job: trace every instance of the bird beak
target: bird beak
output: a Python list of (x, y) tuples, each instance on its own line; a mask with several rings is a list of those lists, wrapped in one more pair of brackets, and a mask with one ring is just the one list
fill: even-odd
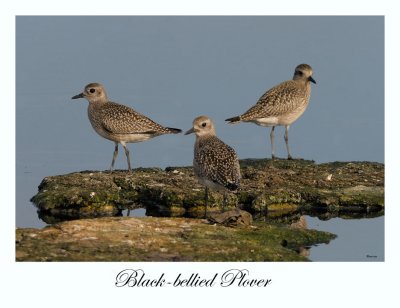
[(80, 94), (73, 96), (72, 99), (84, 98), (84, 97), (83, 93), (80, 93)]
[(311, 76), (307, 79), (310, 81), (314, 83), (315, 85), (316, 83), (316, 82)]
[(193, 127), (192, 128), (187, 131), (186, 131), (184, 135), (188, 135), (195, 132), (195, 131)]

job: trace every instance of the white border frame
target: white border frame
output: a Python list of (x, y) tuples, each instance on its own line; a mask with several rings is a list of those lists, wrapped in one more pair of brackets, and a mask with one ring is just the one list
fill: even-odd
[[(378, 307), (397, 302), (396, 272), (399, 268), (398, 227), (397, 219), (400, 205), (395, 200), (399, 184), (399, 145), (398, 130), (399, 100), (398, 89), (400, 21), (398, 6), (395, 1), (347, 0), (326, 1), (310, 0), (276, 1), (272, 4), (265, 1), (206, 0), (200, 1), (119, 1), (64, 1), (13, 1), (3, 0), (0, 5), (1, 61), (2, 74), (1, 133), (2, 145), (1, 156), (3, 164), (1, 182), (3, 200), (0, 227), (1, 249), (1, 268), (0, 275), (2, 307), (46, 307), (97, 306), (101, 307), (132, 306), (143, 304), (153, 308), (156, 304), (197, 307), (224, 305), (232, 307), (246, 306), (250, 304), (265, 305), (280, 304), (280, 306), (335, 307), (343, 303), (347, 307), (354, 304), (358, 307)], [(15, 262), (15, 102), (15, 64), (15, 15), (385, 15), (385, 162), (386, 166), (385, 189), (386, 208), (385, 227), (385, 262), (275, 263), (141, 263), (75, 263), (67, 262), (51, 263)], [(272, 285), (266, 288), (146, 288), (116, 288), (114, 284), (117, 273), (125, 268), (143, 268), (149, 276), (157, 276), (162, 272), (171, 277), (181, 273), (198, 272), (205, 276), (232, 268), (246, 268), (256, 277), (273, 279)]]

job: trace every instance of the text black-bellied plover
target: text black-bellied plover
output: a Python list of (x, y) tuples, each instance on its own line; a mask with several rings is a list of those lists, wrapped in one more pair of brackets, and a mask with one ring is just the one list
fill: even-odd
[(211, 119), (206, 116), (200, 116), (193, 120), (193, 127), (186, 132), (185, 135), (195, 133), (196, 139), (194, 146), (194, 157), (193, 162), (194, 172), (200, 183), (205, 186), (205, 216), (207, 216), (208, 194), (208, 189), (223, 191), (224, 195), (223, 207), (225, 208), (227, 195), (226, 194), (227, 190), (234, 192), (240, 187), (240, 168), (238, 158), (236, 152), (231, 147), (227, 145), (216, 136), (215, 128)]
[(128, 166), (128, 170), (131, 171), (131, 166), (129, 152), (126, 143), (134, 143), (143, 141), (165, 134), (172, 134), (181, 133), (180, 129), (164, 127), (129, 107), (113, 102), (109, 101), (104, 87), (98, 83), (89, 83), (85, 88), (83, 92), (72, 97), (72, 99), (85, 98), (89, 101), (88, 110), (88, 116), (91, 124), (95, 131), (101, 136), (116, 143), (110, 170), (113, 171), (115, 160), (118, 154), (118, 144), (120, 143), (124, 148), (127, 159)]
[(288, 159), (292, 159), (289, 147), (288, 138), (288, 132), (290, 125), (300, 117), (308, 106), (311, 93), (311, 86), (310, 82), (317, 83), (312, 77), (313, 72), (311, 66), (307, 64), (300, 64), (295, 69), (293, 80), (283, 82), (272, 88), (259, 98), (257, 103), (242, 115), (230, 118), (226, 120), (231, 124), (242, 122), (252, 122), (261, 126), (272, 127), (270, 135), (272, 152), (272, 158), (275, 158), (274, 132), (275, 126), (285, 126), (285, 141), (288, 155)]

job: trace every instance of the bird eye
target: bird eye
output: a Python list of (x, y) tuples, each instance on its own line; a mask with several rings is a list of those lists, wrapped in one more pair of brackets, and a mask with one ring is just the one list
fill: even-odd
[(302, 74), (303, 76), (303, 72), (301, 71), (297, 71), (297, 74), (301, 76)]
[(203, 126), (201, 127), (206, 127), (207, 124), (205, 122), (201, 124)]
[(93, 88), (92, 88), (88, 91), (91, 93), (95, 93), (96, 90)]

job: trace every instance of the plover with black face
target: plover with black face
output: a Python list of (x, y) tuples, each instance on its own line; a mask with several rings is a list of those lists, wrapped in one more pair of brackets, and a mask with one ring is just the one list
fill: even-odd
[(226, 120), (231, 124), (242, 122), (251, 122), (261, 126), (272, 127), (270, 135), (272, 152), (272, 158), (275, 158), (274, 130), (276, 126), (285, 126), (285, 141), (288, 155), (288, 159), (292, 159), (289, 146), (288, 137), (288, 131), (291, 124), (301, 116), (308, 106), (311, 93), (311, 86), (310, 82), (317, 83), (312, 77), (313, 72), (311, 66), (307, 64), (300, 64), (295, 69), (293, 79), (288, 81), (283, 82), (272, 88), (259, 98), (256, 104), (243, 114), (239, 116), (233, 117)]
[(143, 141), (165, 134), (172, 134), (181, 133), (180, 129), (165, 127), (155, 122), (131, 108), (114, 102), (109, 101), (104, 87), (98, 83), (90, 83), (85, 88), (83, 92), (72, 97), (72, 99), (85, 98), (89, 101), (88, 110), (88, 116), (91, 124), (95, 131), (101, 136), (116, 143), (110, 170), (113, 171), (115, 160), (118, 154), (118, 144), (122, 145), (126, 153), (129, 173), (131, 169), (130, 154), (126, 143), (134, 143)]
[(230, 191), (234, 192), (239, 188), (241, 175), (238, 158), (236, 153), (231, 147), (227, 145), (216, 136), (215, 128), (211, 119), (206, 116), (200, 116), (193, 120), (193, 127), (186, 132), (185, 135), (195, 133), (196, 139), (194, 146), (194, 157), (193, 162), (194, 172), (200, 183), (205, 186), (205, 216), (207, 216), (208, 194), (208, 188), (224, 192), (224, 206), (225, 208), (227, 196), (225, 192)]

